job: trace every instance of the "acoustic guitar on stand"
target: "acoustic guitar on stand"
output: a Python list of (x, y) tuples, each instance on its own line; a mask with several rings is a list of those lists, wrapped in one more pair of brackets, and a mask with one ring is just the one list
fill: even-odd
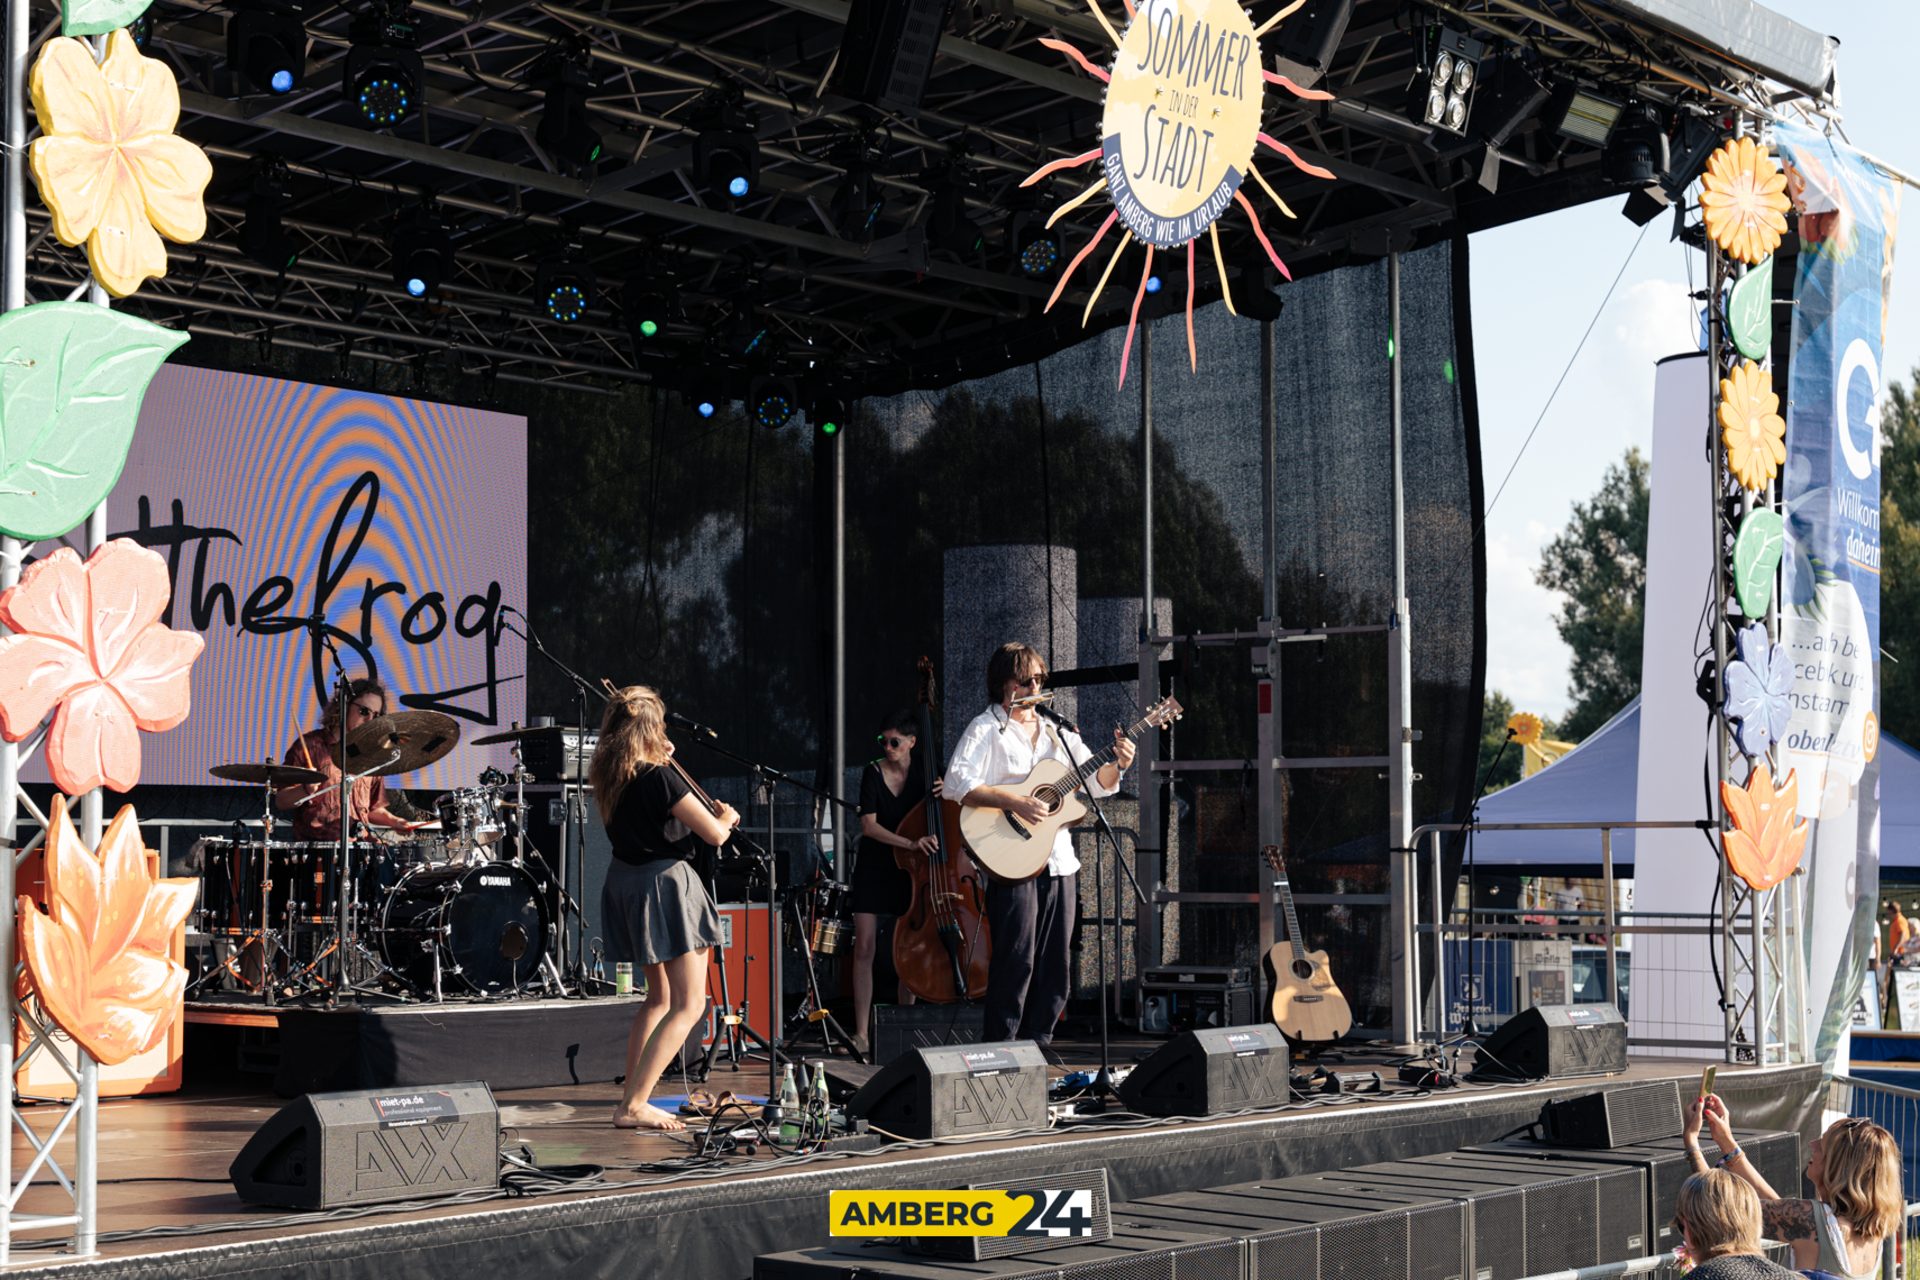
[(1271, 1019), (1291, 1041), (1325, 1045), (1348, 1034), (1353, 1024), (1349, 1005), (1332, 978), (1326, 951), (1306, 951), (1279, 845), (1267, 845), (1262, 852), (1277, 881), (1283, 907), (1284, 937), (1275, 943), (1264, 960), (1264, 971), (1272, 993)]
[[(1076, 794), (1104, 765), (1115, 762), (1115, 745), (1111, 743), (1076, 766), (1056, 757), (1041, 760), (1024, 780), (1006, 785), (1003, 789), (1039, 800), (1049, 808), (1047, 818), (1032, 824), (1002, 809), (972, 806), (961, 808), (960, 831), (974, 862), (1000, 882), (1018, 882), (1032, 879), (1044, 871), (1058, 831), (1081, 822), (1089, 810)], [(1150, 728), (1159, 728), (1185, 714), (1179, 703), (1169, 696), (1152, 706), (1141, 719), (1125, 730), (1126, 739), (1133, 740)]]

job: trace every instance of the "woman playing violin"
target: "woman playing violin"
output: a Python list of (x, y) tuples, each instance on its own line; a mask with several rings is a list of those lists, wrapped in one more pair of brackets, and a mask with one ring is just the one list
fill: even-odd
[(672, 760), (674, 748), (665, 731), (665, 704), (654, 690), (638, 685), (612, 691), (604, 713), (588, 776), (613, 852), (600, 904), (610, 960), (637, 964), (645, 975), (646, 995), (630, 1029), (624, 1092), (613, 1123), (620, 1128), (679, 1130), (686, 1126), (649, 1102), (652, 1089), (704, 1013), (710, 947), (723, 941), (720, 916), (687, 859), (694, 855), (690, 836), (719, 848), (740, 820), (738, 813), (721, 801), (709, 807)]
[[(862, 775), (858, 805), (862, 836), (852, 881), (851, 901), (855, 930), (853, 984), (855, 1039), (864, 1054), (868, 1044), (873, 967), (880, 917), (904, 915), (911, 907), (912, 877), (896, 862), (895, 849), (918, 849), (921, 853), (937, 852), (937, 842), (931, 835), (914, 840), (897, 834), (902, 821), (925, 798), (925, 782), (913, 754), (917, 741), (917, 715), (904, 707), (883, 720), (879, 736), (883, 757), (868, 764)], [(896, 995), (900, 1004), (915, 1004), (915, 995), (901, 980)]]

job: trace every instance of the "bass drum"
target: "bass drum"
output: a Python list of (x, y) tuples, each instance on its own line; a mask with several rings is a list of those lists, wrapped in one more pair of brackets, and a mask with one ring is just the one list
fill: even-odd
[(434, 993), (437, 958), (440, 993), (471, 992), (490, 996), (520, 989), (536, 977), (547, 942), (548, 918), (535, 878), (512, 863), (485, 863), (473, 866), (427, 865), (410, 869), (392, 889), (383, 908), (377, 938), (382, 960), (424, 993)]

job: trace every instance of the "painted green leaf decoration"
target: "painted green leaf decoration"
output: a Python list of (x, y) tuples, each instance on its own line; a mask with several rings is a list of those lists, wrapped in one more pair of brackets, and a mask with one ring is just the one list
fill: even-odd
[(1770, 257), (1751, 268), (1731, 289), (1727, 304), (1727, 318), (1730, 337), (1737, 348), (1747, 358), (1757, 361), (1764, 358), (1770, 346), (1772, 330), (1772, 270)]
[(1780, 516), (1769, 510), (1757, 508), (1748, 513), (1742, 522), (1734, 543), (1733, 558), (1736, 594), (1743, 613), (1750, 620), (1764, 617), (1772, 596), (1775, 571), (1782, 558), (1784, 525)]
[(62, 0), (62, 35), (71, 37), (104, 34), (133, 24), (148, 8), (151, 0)]
[(79, 525), (113, 488), (124, 466), (147, 385), (167, 356), (190, 336), (107, 308), (85, 303), (52, 302), (33, 305), (0, 316), (0, 532), (31, 541), (59, 535)]

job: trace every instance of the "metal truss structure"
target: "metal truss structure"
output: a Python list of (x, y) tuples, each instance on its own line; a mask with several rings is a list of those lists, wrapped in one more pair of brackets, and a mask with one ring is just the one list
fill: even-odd
[[(920, 110), (900, 116), (837, 96), (831, 87), (849, 6), (844, 0), (605, 0), (596, 6), (538, 0), (397, 1), (416, 33), (425, 79), (419, 109), (390, 129), (362, 128), (344, 83), (366, 0), (309, 0), (305, 76), (285, 97), (261, 93), (228, 61), (227, 24), (269, 0), (160, 0), (150, 9), (144, 47), (178, 72), (184, 134), (214, 158), (207, 237), (170, 250), (170, 272), (118, 306), (169, 326), (335, 354), (344, 375), (351, 361), (440, 362), (451, 372), (603, 389), (637, 381), (741, 395), (744, 377), (768, 371), (844, 396), (937, 386), (1020, 363), (1081, 340), (1085, 293), (1075, 284), (1051, 314), (1042, 311), (1057, 277), (1027, 278), (1012, 257), (1012, 228), (1073, 198), (1096, 176), (1073, 171), (1024, 192), (1018, 183), (1041, 164), (1097, 147), (1103, 86), (1038, 41), (1061, 38), (1106, 61), (1103, 26), (1080, 0), (956, 0)], [(1399, 0), (1359, 0), (1323, 85), (1338, 97), (1330, 105), (1269, 93), (1263, 129), (1338, 177), (1333, 183), (1269, 165), (1298, 220), (1267, 212), (1267, 230), (1296, 277), (1624, 191), (1601, 178), (1600, 152), (1544, 127), (1540, 102), (1502, 120), (1500, 83), (1580, 84), (1668, 111), (1772, 110), (1797, 93), (1640, 18), (1621, 0), (1467, 0), (1410, 6)], [(1466, 134), (1433, 133), (1408, 119), (1418, 30), (1444, 23), (1487, 43), (1490, 59)], [(539, 143), (540, 125), (560, 66), (585, 84), (585, 121), (603, 141), (597, 161), (574, 165)], [(450, 236), (454, 264), (422, 299), (395, 283), (394, 229), (419, 215), (439, 220)], [(738, 201), (701, 183), (698, 149), (704, 132), (744, 127), (758, 138), (759, 182)], [(53, 240), (46, 211), (28, 200), (30, 298), (64, 298), (85, 285), (85, 259)], [(541, 264), (563, 258), (589, 266), (597, 282), (584, 314), (555, 321), (532, 297)], [(1226, 262), (1244, 290), (1277, 281), (1243, 216), (1220, 221)], [(246, 221), (275, 214), (299, 260), (280, 271), (241, 249)], [(651, 336), (630, 331), (635, 291), (665, 297), (671, 313)], [(1059, 223), (1069, 253), (1100, 224), (1097, 199)], [(1091, 329), (1125, 322), (1130, 299), (1117, 289), (1091, 315)], [(34, 50), (59, 27), (53, 6), (30, 4)], [(954, 217), (978, 228), (980, 248), (954, 251)], [(857, 215), (847, 194), (870, 190), (878, 214)], [(1200, 271), (1198, 302), (1220, 296), (1211, 270)], [(1256, 23), (1280, 4), (1256, 0)]]

